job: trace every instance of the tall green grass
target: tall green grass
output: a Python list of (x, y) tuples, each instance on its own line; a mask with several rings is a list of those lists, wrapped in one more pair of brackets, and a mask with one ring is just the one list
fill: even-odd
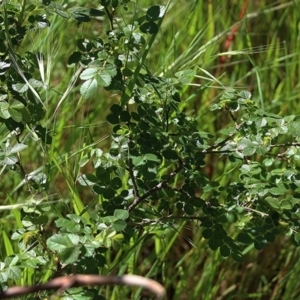
[[(198, 72), (192, 83), (182, 87), (182, 110), (198, 118), (200, 130), (215, 133), (229, 124), (229, 119), (209, 111), (210, 105), (216, 101), (223, 90), (228, 87), (243, 88), (251, 91), (260, 107), (270, 112), (284, 114), (299, 114), (300, 76), (300, 32), (300, 1), (250, 1), (247, 13), (241, 21), (238, 16), (244, 1), (198, 1), (172, 0), (170, 6), (159, 33), (154, 40), (145, 62), (150, 71), (158, 75), (172, 76), (181, 69), (192, 68)], [(53, 136), (53, 144), (47, 148), (43, 143), (32, 142), (26, 151), (22, 152), (22, 160), (26, 174), (31, 175), (42, 169), (51, 179), (50, 194), (31, 195), (24, 179), (17, 171), (0, 170), (0, 193), (1, 205), (25, 204), (32, 198), (52, 201), (55, 212), (52, 218), (72, 212), (80, 214), (86, 205), (98, 200), (89, 191), (78, 186), (76, 180), (81, 171), (79, 166), (93, 145), (106, 150), (109, 140), (110, 127), (105, 123), (105, 117), (111, 104), (120, 100), (117, 96), (101, 90), (93, 99), (85, 100), (80, 98), (77, 69), (67, 67), (68, 56), (76, 49), (76, 39), (100, 36), (107, 29), (106, 21), (80, 25), (53, 15), (50, 29), (39, 31), (37, 40), (34, 32), (21, 47), (45, 53), (45, 58), (40, 67), (40, 76), (48, 87), (42, 96), (47, 109), (45, 124)], [(245, 263), (237, 263), (209, 250), (196, 221), (185, 221), (183, 228), (174, 228), (165, 223), (156, 232), (156, 226), (148, 226), (133, 238), (127, 248), (111, 253), (106, 253), (107, 265), (102, 274), (116, 274), (131, 273), (143, 275), (158, 279), (167, 288), (167, 299), (215, 299), (256, 299), (287, 300), (300, 298), (300, 286), (298, 278), (300, 269), (300, 252), (285, 238), (278, 238), (275, 243), (258, 252), (250, 247), (245, 251)], [(14, 208), (1, 211), (0, 259), (3, 260), (17, 249), (10, 239), (11, 232), (21, 226), (20, 214)], [(229, 169), (224, 177), (226, 166), (222, 158), (209, 158), (207, 170), (213, 180), (223, 175), (222, 184), (229, 184), (236, 174)], [(126, 299), (129, 288), (105, 287), (102, 293), (109, 299)], [(220, 60), (226, 38), (236, 23), (240, 25), (230, 49), (226, 51), (227, 61), (221, 65)], [(135, 7), (135, 14), (144, 7), (149, 6), (151, 1), (141, 0), (132, 2), (130, 6)], [(120, 23), (130, 17), (133, 10), (120, 13)], [(136, 299), (144, 299), (142, 290), (136, 289), (131, 295)], [(78, 5), (87, 6), (97, 5), (98, 1), (78, 1)], [(55, 231), (51, 218), (46, 230), (49, 235)], [(23, 278), (34, 278), (26, 269)], [(0, 127), (0, 141), (4, 131)], [(90, 170), (89, 164), (83, 168)], [(86, 210), (84, 216), (89, 217)]]

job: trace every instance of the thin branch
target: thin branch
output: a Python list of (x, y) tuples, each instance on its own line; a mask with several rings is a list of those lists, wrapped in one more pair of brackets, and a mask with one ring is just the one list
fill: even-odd
[(203, 153), (207, 153), (212, 154), (217, 153), (233, 153), (238, 151), (237, 149), (229, 150), (214, 150), (208, 151), (207, 149), (202, 151)]
[(113, 26), (113, 13), (110, 13), (107, 7), (105, 5), (105, 10), (109, 19), (110, 25), (110, 30), (112, 31), (114, 29)]
[(232, 111), (228, 109), (229, 114), (231, 118), (234, 122), (237, 127), (237, 118), (233, 115)]
[(147, 191), (146, 193), (139, 197), (135, 197), (135, 198), (132, 204), (129, 206), (128, 211), (130, 212), (143, 201), (149, 197), (151, 195), (165, 187), (170, 179), (175, 176), (180, 172), (184, 165), (182, 161), (179, 161), (179, 166), (172, 172), (169, 175), (166, 179), (162, 181), (152, 188)]
[(262, 217), (266, 217), (270, 215), (266, 213), (264, 213), (262, 212), (251, 208), (251, 207), (244, 206), (240, 206), (242, 207), (246, 210), (250, 212), (253, 212), (258, 214)]
[[(202, 153), (222, 153), (233, 153), (238, 151), (238, 149), (226, 150), (213, 150), (214, 149), (220, 146), (221, 146), (227, 142), (232, 136), (230, 136), (218, 144), (210, 147), (210, 148), (202, 150)], [(290, 146), (300, 147), (300, 143), (288, 143), (284, 144), (279, 144), (269, 145), (270, 148), (289, 147)], [(212, 150), (210, 150), (211, 148)]]
[(28, 287), (24, 287), (18, 286), (9, 288), (5, 291), (0, 294), (0, 299), (16, 298), (18, 296), (25, 295), (33, 293), (40, 291), (49, 290), (57, 290), (56, 294), (57, 293), (61, 293), (70, 287), (74, 287), (95, 285), (99, 286), (104, 285), (119, 285), (136, 286), (145, 288), (156, 294), (156, 300), (162, 299), (165, 295), (165, 290), (163, 286), (154, 280), (139, 276), (135, 275), (111, 276), (85, 275), (74, 275), (72, 276), (65, 276), (56, 278), (44, 284)]
[(151, 219), (143, 219), (139, 222), (131, 222), (127, 224), (134, 225), (144, 226), (153, 225), (164, 224), (169, 221), (184, 220), (190, 221), (194, 220), (201, 221), (203, 217), (199, 216), (175, 216), (169, 215), (171, 216), (167, 216), (161, 217), (155, 220)]
[[(128, 162), (129, 166), (127, 170), (128, 170), (130, 178), (132, 182), (133, 187), (134, 195), (135, 198), (139, 198), (140, 197), (138, 188), (135, 178), (133, 170), (133, 166), (132, 159), (130, 156), (129, 149), (128, 147)], [(131, 138), (128, 139), (131, 140)]]
[[(222, 141), (215, 145), (213, 145), (210, 147), (202, 151), (204, 153), (218, 153), (220, 152), (216, 152), (212, 151), (212, 150), (225, 145), (227, 141), (228, 141), (237, 133), (235, 132), (231, 134), (226, 138)], [(244, 122), (243, 122), (239, 124), (235, 124), (237, 132), (238, 131), (239, 131), (244, 124)]]
[(214, 150), (212, 149), (215, 149), (219, 147), (224, 146), (228, 140), (230, 140), (235, 133), (230, 135), (229, 136), (217, 144), (216, 145), (212, 145), (212, 146), (208, 148), (203, 150), (202, 152), (205, 153), (213, 153)]
[(140, 197), (138, 188), (136, 182), (135, 177), (133, 171), (133, 167), (132, 160), (133, 159), (129, 158), (128, 161), (129, 166), (127, 170), (128, 170), (130, 178), (132, 182), (133, 188), (133, 190), (135, 198), (139, 198)]
[(294, 146), (298, 147), (296, 146), (300, 146), (300, 143), (299, 143), (293, 142), (295, 143), (291, 143), (279, 144), (270, 145), (268, 146), (272, 148), (279, 147), (283, 147)]

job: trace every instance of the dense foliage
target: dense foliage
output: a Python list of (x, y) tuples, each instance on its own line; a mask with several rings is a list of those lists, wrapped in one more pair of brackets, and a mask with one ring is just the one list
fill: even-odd
[[(0, 264), (0, 281), (3, 289), (12, 283), (32, 284), (52, 278), (62, 273), (102, 274), (108, 262), (104, 253), (126, 249), (122, 258), (118, 258), (110, 268), (125, 271), (135, 246), (143, 247), (144, 233), (164, 232), (167, 228), (180, 229), (188, 220), (198, 225), (210, 249), (217, 251), (224, 257), (232, 257), (235, 261), (243, 262), (243, 250), (252, 245), (258, 250), (275, 241), (277, 236), (289, 235), (294, 245), (300, 246), (299, 222), (300, 218), (299, 194), (300, 188), (299, 153), (300, 117), (296, 115), (279, 115), (269, 112), (246, 90), (225, 88), (217, 102), (211, 106), (211, 111), (229, 120), (227, 125), (216, 132), (202, 130), (201, 119), (185, 111), (181, 105), (186, 99), (182, 98), (182, 91), (197, 75), (197, 66), (179, 69), (172, 77), (168, 72), (156, 75), (146, 63), (169, 6), (155, 5), (137, 13), (132, 19), (120, 21), (117, 16), (130, 9), (129, 1), (102, 0), (99, 7), (67, 7), (48, 0), (38, 4), (21, 5), (1, 3), (0, 30), (1, 51), (0, 76), (1, 81), (0, 96), (1, 148), (0, 156), (2, 172), (19, 172), (32, 200), (39, 193), (49, 194), (52, 185), (53, 167), (60, 167), (58, 162), (51, 159), (29, 176), (25, 170), (21, 155), (26, 148), (38, 146), (53, 152), (52, 141), (56, 133), (51, 131), (54, 118), (49, 111), (45, 100), (47, 93), (55, 92), (45, 78), (43, 71), (46, 53), (20, 49), (26, 34), (51, 28), (51, 18), (64, 18), (81, 26), (85, 23), (97, 21), (105, 16), (108, 30), (99, 37), (83, 37), (77, 40), (77, 49), (68, 53), (68, 67), (76, 69), (68, 90), (69, 92), (80, 78), (80, 102), (93, 97), (103, 88), (108, 94), (117, 93), (116, 99), (105, 118), (111, 129), (109, 147), (101, 148), (95, 142), (82, 150), (77, 166), (80, 170), (74, 181), (84, 189), (90, 188), (95, 198), (89, 203), (76, 192), (72, 194), (70, 214), (63, 214), (51, 203), (34, 200), (21, 206), (21, 211), (13, 211), (20, 227), (12, 233), (11, 239), (18, 242), (17, 247), (13, 246), (9, 236), (4, 235), (7, 256)], [(207, 170), (208, 160), (219, 160), (226, 163), (226, 169), (220, 178), (212, 178)], [(69, 299), (96, 299), (99, 290), (86, 288), (69, 291)], [(230, 184), (222, 182), (225, 176), (230, 176)], [(63, 94), (61, 100), (68, 96)]]

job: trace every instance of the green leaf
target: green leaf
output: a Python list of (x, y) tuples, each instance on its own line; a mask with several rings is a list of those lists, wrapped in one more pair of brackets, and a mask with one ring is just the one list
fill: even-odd
[(180, 71), (176, 73), (175, 74), (175, 75), (179, 80), (182, 84), (186, 84), (191, 82), (191, 80), (196, 74), (197, 73), (193, 70), (189, 69), (181, 71)]
[(217, 239), (213, 237), (214, 238), (210, 238), (209, 241), (209, 243), (208, 244), (211, 250), (216, 250), (222, 245), (222, 241), (223, 240)]
[(129, 218), (129, 214), (127, 210), (120, 209), (116, 209), (114, 212), (114, 215), (115, 219), (120, 219), (125, 220)]
[(106, 64), (105, 69), (103, 69), (103, 72), (105, 72), (113, 77), (113, 76), (117, 75), (117, 70), (115, 65), (111, 64)]
[(111, 168), (106, 168), (102, 166), (99, 166), (96, 170), (96, 175), (99, 180), (105, 182), (105, 183), (109, 183), (110, 182), (110, 178)]
[(13, 90), (17, 91), (19, 93), (23, 93), (27, 91), (28, 90), (28, 86), (27, 83), (17, 83), (12, 85)]
[(79, 176), (77, 180), (82, 186), (91, 186), (95, 184), (99, 181), (97, 177), (95, 175), (91, 174), (83, 174)]
[(225, 229), (224, 231), (223, 227), (219, 228), (219, 226), (214, 232), (214, 237), (221, 240), (225, 238), (226, 238), (227, 235)]
[(242, 154), (246, 156), (250, 156), (254, 154), (255, 153), (258, 146), (259, 146), (258, 143), (250, 141), (250, 140), (246, 138), (242, 138), (238, 143), (237, 148)]
[(68, 264), (72, 264), (76, 262), (77, 261), (79, 256), (81, 252), (81, 250), (80, 252), (81, 246), (71, 246), (73, 247), (68, 247), (61, 252), (60, 255), (60, 260), (64, 263)]
[(83, 83), (80, 89), (80, 92), (83, 97), (83, 98), (87, 99), (91, 97), (97, 93), (98, 87), (98, 83), (96, 79), (94, 78), (92, 79), (90, 79)]
[(116, 192), (114, 189), (108, 188), (102, 188), (101, 191), (102, 196), (106, 199), (111, 199), (115, 196)]
[(269, 243), (273, 243), (274, 242), (276, 237), (275, 234), (274, 234), (271, 232), (267, 232), (264, 236), (264, 237)]
[(264, 199), (270, 207), (276, 210), (280, 210), (280, 202), (278, 198), (268, 197), (267, 197)]
[(269, 193), (273, 195), (284, 195), (288, 190), (285, 186), (284, 184), (279, 184), (275, 187), (273, 187), (269, 189)]
[(32, 87), (37, 88), (44, 88), (46, 89), (47, 87), (42, 81), (34, 79), (35, 78), (31, 78), (30, 80), (29, 78), (29, 82)]
[(112, 237), (111, 242), (113, 249), (117, 251), (121, 249), (123, 245), (124, 237), (124, 235), (120, 233)]
[(164, 6), (155, 5), (155, 6), (150, 7), (147, 11), (146, 15), (146, 19), (149, 21), (153, 22), (158, 20), (164, 16), (166, 9), (166, 7)]
[(111, 0), (100, 0), (100, 4), (105, 7), (109, 6), (111, 4)]
[(108, 59), (108, 55), (107, 51), (99, 51), (97, 55), (98, 56), (98, 60), (101, 60), (99, 61), (103, 60), (107, 60)]
[(75, 234), (69, 234), (65, 235), (59, 234), (55, 234), (48, 239), (46, 243), (50, 250), (59, 252), (60, 253), (68, 248), (76, 246), (79, 244), (79, 240), (80, 240), (79, 236)]
[(194, 206), (190, 204), (185, 204), (183, 210), (184, 208), (184, 212), (189, 215), (193, 215), (195, 211)]
[(141, 32), (149, 34), (155, 34), (157, 33), (159, 29), (157, 24), (153, 22), (145, 22), (147, 23), (143, 23), (140, 27)]
[(292, 210), (295, 204), (297, 204), (298, 206), (299, 200), (300, 199), (293, 199), (292, 197), (288, 197), (288, 198), (281, 201), (280, 204), (280, 208), (283, 210)]
[(62, 231), (66, 231), (72, 233), (79, 233), (81, 229), (81, 228), (80, 224), (79, 224), (73, 220), (69, 220), (64, 218), (59, 218), (59, 219), (55, 221), (56, 226), (60, 228), (61, 228)]
[[(0, 75), (4, 75), (11, 65), (12, 64), (6, 61), (0, 61)], [(2, 47), (2, 51), (5, 51), (6, 53), (5, 49), (6, 51), (6, 46), (4, 50)]]
[(134, 166), (140, 166), (145, 164), (145, 162), (144, 157), (140, 156), (133, 156), (132, 158), (132, 162)]
[(242, 262), (244, 261), (244, 257), (242, 253), (239, 251), (232, 251), (231, 255), (233, 259), (237, 262), (243, 263)]
[(124, 220), (119, 219), (117, 220), (112, 223), (112, 227), (116, 232), (120, 232), (124, 230), (126, 228), (127, 224)]
[(78, 163), (78, 164), (81, 168), (85, 166), (90, 160), (90, 158), (86, 153), (85, 155), (81, 157)]
[(70, 16), (72, 18), (79, 22), (88, 22), (90, 21), (90, 17), (88, 15), (88, 9), (79, 7), (74, 7), (70, 9), (69, 8)]
[(245, 232), (240, 232), (242, 233), (239, 233), (237, 237), (237, 241), (238, 241), (245, 244), (252, 244), (253, 242), (253, 240), (250, 234)]
[(68, 18), (71, 16), (65, 11), (64, 12), (64, 7), (59, 3), (52, 2), (51, 4), (51, 8), (52, 6), (54, 10), (56, 14), (57, 14), (63, 18), (67, 19)]
[(114, 104), (110, 107), (111, 112), (114, 114), (119, 116), (123, 110), (123, 109), (120, 105)]
[(298, 116), (292, 121), (291, 121), (287, 124), (289, 133), (294, 136), (297, 137), (299, 137), (300, 135), (300, 116)]
[(108, 114), (106, 118), (107, 122), (109, 122), (111, 124), (116, 124), (120, 123), (119, 116), (115, 114), (109, 114), (109, 116)]
[(21, 122), (22, 120), (22, 113), (17, 110), (10, 107), (9, 108), (8, 110), (12, 119), (17, 122)]
[(12, 154), (20, 152), (26, 148), (27, 148), (27, 145), (26, 145), (22, 143), (17, 143), (19, 144), (14, 145), (10, 150), (8, 154)]
[(6, 276), (10, 279), (17, 280), (19, 280), (22, 276), (22, 272), (20, 268), (16, 266), (9, 266), (9, 268), (7, 268)]
[(50, 26), (50, 23), (48, 19), (47, 21), (46, 15), (36, 15), (37, 27), (40, 29), (42, 29)]
[(220, 253), (223, 257), (227, 257), (230, 256), (231, 252), (230, 248), (226, 245), (222, 245), (220, 248)]
[(71, 66), (72, 66), (79, 63), (81, 60), (81, 53), (79, 52), (73, 52), (70, 56), (68, 60), (68, 65)]
[[(137, 46), (140, 47), (144, 45), (145, 45), (146, 42), (142, 34), (136, 32), (132, 32), (131, 35), (132, 39), (132, 43)], [(129, 76), (133, 75), (133, 71), (131, 69), (125, 68), (123, 71), (124, 76)]]
[(47, 131), (47, 130), (40, 125), (37, 125), (35, 128), (35, 132), (42, 141), (47, 144), (51, 144), (52, 142), (52, 138)]
[(295, 245), (296, 243), (296, 246), (300, 246), (300, 233), (294, 233), (293, 236), (293, 241)]
[(131, 117), (130, 113), (126, 111), (122, 111), (120, 115), (120, 121), (123, 122), (129, 122)]
[(237, 220), (238, 219), (236, 214), (231, 212), (226, 212), (224, 215), (228, 223), (235, 223)]
[(112, 80), (112, 75), (111, 77), (110, 71), (109, 71), (105, 69), (100, 72), (99, 71), (96, 77), (97, 81), (100, 86), (106, 87), (110, 85)]
[(110, 183), (110, 187), (115, 190), (117, 190), (122, 187), (122, 181), (119, 177), (114, 177), (111, 181)]
[(3, 161), (2, 160), (1, 164), (6, 165), (11, 165), (11, 166), (16, 164), (19, 160), (17, 156), (14, 156), (13, 155), (5, 157)]
[(168, 150), (164, 150), (162, 153), (162, 154), (166, 159), (171, 160), (178, 160), (179, 157), (178, 156), (177, 152), (175, 150), (167, 149)]
[(156, 155), (151, 153), (148, 153), (144, 155), (144, 159), (148, 161), (151, 161), (160, 163), (161, 161)]
[(258, 250), (262, 250), (264, 248), (267, 243), (267, 242), (264, 238), (260, 237), (257, 237), (254, 243), (254, 247)]
[(9, 108), (9, 104), (6, 102), (1, 101), (0, 104), (0, 117), (4, 119), (8, 119), (10, 118), (10, 114), (8, 110)]
[(84, 70), (80, 75), (80, 79), (85, 80), (87, 80), (95, 77), (97, 74), (99, 70), (98, 68), (88, 68)]
[[(7, 50), (7, 46), (2, 42), (0, 45), (0, 55), (3, 56), (6, 54)], [(1, 66), (2, 64), (2, 62), (0, 62), (0, 70), (3, 68)], [(0, 71), (0, 76), (2, 72)]]
[(208, 239), (210, 239), (213, 235), (213, 230), (209, 228), (205, 228), (207, 229), (203, 230), (203, 234), (202, 232), (203, 238)]
[(91, 8), (89, 11), (89, 15), (92, 16), (98, 17), (99, 16), (104, 16), (105, 14), (106, 13), (102, 11), (97, 9)]
[(251, 99), (252, 95), (251, 96), (251, 92), (243, 90), (243, 91), (240, 92), (239, 95), (241, 98), (246, 99)]
[(119, 0), (111, 0), (111, 4), (114, 9), (118, 7), (119, 5)]

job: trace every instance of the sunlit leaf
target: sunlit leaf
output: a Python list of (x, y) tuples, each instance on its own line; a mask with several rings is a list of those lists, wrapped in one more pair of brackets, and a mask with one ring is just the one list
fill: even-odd
[(89, 98), (96, 94), (98, 89), (98, 83), (95, 77), (84, 82), (81, 86), (80, 91), (81, 95), (85, 98)]
[(116, 219), (120, 219), (125, 220), (129, 217), (129, 214), (127, 210), (116, 209), (114, 212), (114, 216)]

